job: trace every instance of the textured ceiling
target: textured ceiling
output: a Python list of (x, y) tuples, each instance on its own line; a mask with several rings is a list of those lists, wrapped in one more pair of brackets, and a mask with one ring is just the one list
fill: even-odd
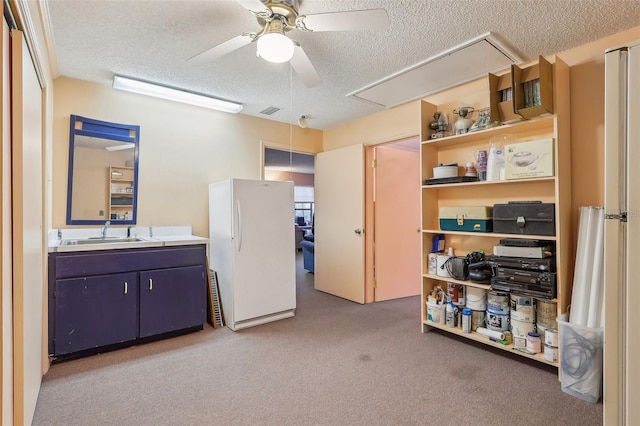
[(296, 123), (300, 115), (307, 115), (309, 128), (327, 129), (383, 109), (378, 106), (345, 97), (347, 94), (489, 31), (495, 34), (526, 61), (558, 52), (637, 26), (640, 13), (640, 1), (594, 0), (300, 0), (300, 14), (307, 14), (379, 8), (387, 9), (391, 27), (383, 30), (306, 33), (296, 30), (287, 34), (299, 42), (323, 79), (323, 84), (307, 89), (286, 64), (271, 64), (257, 57), (252, 44), (208, 64), (196, 65), (185, 62), (188, 58), (244, 32), (261, 29), (253, 15), (233, 0), (131, 1), (50, 0), (39, 4), (48, 11), (59, 75), (111, 85), (115, 73), (244, 103), (243, 114), (262, 116), (258, 112), (272, 105), (283, 109), (265, 119)]

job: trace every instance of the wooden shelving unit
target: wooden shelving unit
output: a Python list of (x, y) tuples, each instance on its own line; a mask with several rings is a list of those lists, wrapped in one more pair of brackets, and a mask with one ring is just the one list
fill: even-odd
[(109, 186), (108, 190), (109, 220), (129, 220), (133, 217), (134, 191), (134, 167), (119, 167), (111, 166), (109, 169)]
[[(446, 288), (447, 282), (485, 289), (489, 289), (491, 285), (474, 283), (428, 274), (428, 255), (431, 251), (433, 235), (444, 234), (446, 243), (445, 251), (451, 246), (457, 256), (463, 256), (472, 251), (482, 249), (487, 253), (492, 253), (493, 246), (502, 238), (512, 237), (551, 240), (556, 242), (557, 302), (558, 315), (567, 312), (571, 294), (574, 256), (571, 243), (571, 180), (569, 94), (569, 68), (561, 59), (556, 57), (553, 69), (554, 113), (531, 119), (475, 132), (436, 139), (431, 139), (429, 125), (434, 112), (439, 110), (440, 106), (421, 101), (421, 150), (422, 188), (421, 193), (422, 219), (422, 299), (421, 324), (423, 332), (436, 328), (544, 363), (557, 366), (557, 364), (545, 360), (542, 353), (534, 355), (517, 350), (511, 345), (502, 345), (474, 332), (465, 334), (459, 329), (433, 323), (427, 320), (426, 300), (430, 290), (439, 284)], [(425, 180), (432, 177), (432, 168), (439, 164), (464, 163), (469, 160), (471, 152), (481, 149), (488, 151), (491, 137), (509, 134), (515, 136), (518, 142), (547, 138), (554, 138), (554, 176), (540, 178), (433, 185), (425, 185)], [(555, 203), (556, 229), (555, 236), (447, 231), (440, 230), (438, 214), (440, 206), (472, 206), (501, 204), (516, 200), (539, 200), (546, 203)]]

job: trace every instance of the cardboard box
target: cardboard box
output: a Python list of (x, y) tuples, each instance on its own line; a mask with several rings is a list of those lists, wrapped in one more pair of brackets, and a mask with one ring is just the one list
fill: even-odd
[[(516, 113), (513, 98), (513, 81), (511, 72), (499, 76), (494, 74), (489, 73), (490, 97), (490, 109), (491, 121), (498, 121), (503, 124), (522, 120), (522, 116)], [(504, 96), (510, 91), (511, 99), (505, 99), (510, 96)]]
[(505, 159), (505, 177), (507, 180), (512, 179), (519, 179), (554, 176), (554, 142), (553, 138), (546, 138), (544, 139), (505, 145), (504, 151)]
[[(524, 68), (520, 68), (516, 65), (511, 65), (511, 71), (513, 78), (513, 87), (514, 91), (513, 96), (515, 111), (527, 120), (548, 113), (553, 114), (554, 110), (553, 105), (553, 64), (545, 60), (541, 55), (538, 63)], [(536, 98), (533, 106), (526, 102), (531, 98)]]

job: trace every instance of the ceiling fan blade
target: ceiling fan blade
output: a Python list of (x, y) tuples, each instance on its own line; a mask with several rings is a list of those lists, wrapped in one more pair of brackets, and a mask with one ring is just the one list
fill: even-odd
[(295, 72), (301, 79), (307, 88), (314, 87), (322, 83), (322, 79), (315, 69), (311, 62), (302, 48), (297, 42), (294, 42), (294, 52), (293, 56), (289, 61)]
[(372, 9), (370, 10), (348, 11), (317, 14), (302, 16), (297, 23), (299, 29), (319, 32), (322, 31), (344, 31), (374, 29), (380, 29), (389, 27), (389, 19), (386, 10), (382, 9)]
[(187, 60), (189, 62), (196, 65), (206, 63), (217, 59), (252, 42), (254, 38), (249, 34), (242, 34), (204, 51), (194, 56)]
[(264, 3), (259, 0), (236, 0), (238, 3), (248, 10), (255, 13), (266, 13), (271, 14), (270, 9), (267, 8)]

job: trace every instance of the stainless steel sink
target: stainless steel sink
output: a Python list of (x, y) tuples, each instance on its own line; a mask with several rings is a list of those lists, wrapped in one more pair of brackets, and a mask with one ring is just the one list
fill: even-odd
[(134, 242), (141, 241), (145, 241), (144, 239), (133, 237), (91, 237), (84, 239), (68, 239), (62, 240), (61, 245), (75, 245), (98, 244), (109, 244)]

